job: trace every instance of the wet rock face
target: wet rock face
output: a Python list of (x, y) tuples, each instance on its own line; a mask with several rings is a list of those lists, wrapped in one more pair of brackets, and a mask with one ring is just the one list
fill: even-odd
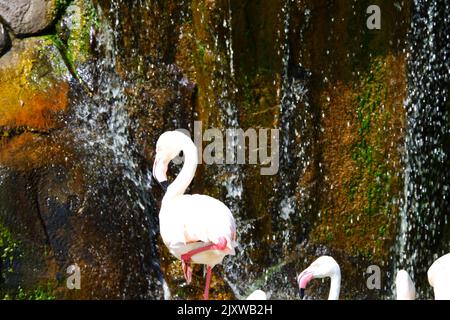
[(57, 0), (16, 0), (12, 1), (8, 0), (0, 0), (0, 15), (2, 18), (10, 27), (16, 35), (24, 35), (38, 33), (51, 25), (55, 17), (56, 6)]
[[(36, 292), (44, 292), (48, 297), (84, 299), (105, 298), (162, 298), (162, 288), (158, 259), (155, 255), (155, 225), (151, 202), (144, 182), (134, 181), (133, 175), (145, 175), (125, 168), (129, 161), (138, 161), (133, 157), (119, 157), (122, 163), (117, 163), (111, 160), (117, 156), (114, 143), (122, 143), (127, 137), (120, 136), (116, 139), (114, 135), (126, 130), (125, 98), (118, 99), (119, 93), (125, 86), (111, 68), (111, 61), (103, 57), (103, 53), (110, 55), (112, 49), (104, 42), (96, 48), (97, 58), (102, 60), (98, 65), (88, 64), (94, 58), (90, 53), (90, 34), (94, 21), (91, 1), (81, 0), (73, 4), (65, 17), (64, 30), (55, 30), (59, 35), (34, 36), (14, 40), (9, 51), (0, 58), (0, 251), (0, 297), (21, 298), (22, 289), (26, 298), (37, 298)], [(81, 290), (69, 290), (66, 286), (67, 268), (76, 263), (81, 269)], [(95, 139), (101, 140), (94, 149), (88, 145)], [(116, 116), (114, 107), (122, 108), (122, 115)]]
[(71, 76), (58, 49), (52, 39), (48, 37), (38, 37), (15, 41), (11, 50), (0, 58), (0, 89), (2, 93), (0, 99), (1, 103), (0, 112), (0, 126), (4, 132), (16, 130), (26, 130), (47, 131), (56, 127), (60, 115), (66, 111), (67, 105), (67, 95), (69, 83)]

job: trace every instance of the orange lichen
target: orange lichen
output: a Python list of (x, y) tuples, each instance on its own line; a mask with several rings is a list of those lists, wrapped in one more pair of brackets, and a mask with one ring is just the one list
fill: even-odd
[(67, 107), (69, 86), (64, 76), (68, 71), (59, 53), (51, 39), (44, 37), (38, 37), (15, 41), (11, 50), (1, 58), (0, 69), (0, 129), (9, 130), (19, 126), (41, 131), (45, 131), (55, 127), (58, 114), (65, 111)]
[(64, 151), (60, 145), (53, 142), (51, 138), (47, 137), (43, 137), (27, 132), (10, 139), (3, 139), (0, 143), (0, 163), (1, 165), (14, 168), (29, 169), (42, 166), (49, 163), (55, 163), (56, 161), (55, 157), (58, 157), (60, 161), (64, 156)]
[(36, 130), (47, 130), (55, 127), (58, 115), (66, 110), (68, 102), (67, 94), (70, 86), (66, 83), (62, 82), (44, 91), (27, 90), (17, 88), (16, 84), (4, 83), (0, 83), (0, 90), (2, 94), (0, 97), (0, 127), (25, 127), (32, 128)]

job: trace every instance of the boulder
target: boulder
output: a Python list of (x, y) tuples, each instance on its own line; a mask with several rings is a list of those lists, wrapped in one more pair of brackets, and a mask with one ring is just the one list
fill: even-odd
[(71, 76), (60, 53), (51, 37), (37, 37), (14, 41), (10, 51), (0, 58), (0, 102), (0, 127), (5, 135), (21, 130), (47, 131), (56, 127), (60, 115), (67, 109), (67, 93)]
[(16, 35), (35, 34), (45, 29), (51, 25), (56, 15), (58, 1), (54, 0), (0, 0), (0, 15), (3, 19), (11, 28)]

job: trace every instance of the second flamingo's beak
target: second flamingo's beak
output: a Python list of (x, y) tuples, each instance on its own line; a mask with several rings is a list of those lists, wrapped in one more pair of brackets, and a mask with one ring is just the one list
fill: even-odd
[(314, 277), (312, 272), (304, 270), (298, 277), (298, 282), (300, 294), (300, 298), (303, 299), (305, 295), (305, 290), (307, 285)]
[(153, 177), (157, 182), (163, 190), (165, 192), (167, 191), (168, 183), (166, 173), (167, 173), (168, 165), (163, 161), (157, 157), (154, 162), (153, 166), (152, 175)]

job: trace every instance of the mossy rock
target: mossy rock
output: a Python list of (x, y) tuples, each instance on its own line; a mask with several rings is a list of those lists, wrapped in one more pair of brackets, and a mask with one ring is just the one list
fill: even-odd
[(75, 0), (68, 5), (64, 12), (60, 21), (56, 26), (56, 34), (62, 44), (62, 48), (69, 64), (75, 70), (79, 70), (80, 68), (88, 59), (93, 57), (91, 46), (91, 38), (94, 33), (94, 29), (98, 27), (100, 23), (96, 9), (90, 0)]
[(14, 128), (25, 128), (30, 130), (47, 131), (60, 125), (59, 116), (67, 111), (69, 84), (71, 76), (57, 47), (51, 37), (37, 37), (14, 41), (12, 49), (0, 59), (0, 95), (0, 127), (4, 135)]

